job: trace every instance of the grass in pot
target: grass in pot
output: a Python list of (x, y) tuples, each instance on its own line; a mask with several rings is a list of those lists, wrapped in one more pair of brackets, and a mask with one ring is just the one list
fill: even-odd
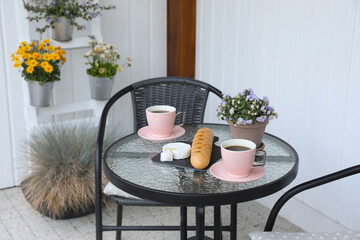
[[(62, 124), (57, 123), (44, 126), (40, 126), (33, 131), (27, 143), (27, 148), (26, 155), (30, 161), (29, 167), (30, 173), (21, 183), (21, 187), (25, 197), (35, 210), (46, 216), (56, 219), (66, 219), (85, 215), (94, 212), (95, 206), (95, 178), (94, 169), (95, 149), (97, 133), (97, 128), (90, 122), (78, 122)], [(112, 137), (106, 137), (104, 143), (104, 148), (108, 146), (112, 141)], [(103, 176), (103, 188), (108, 181)]]

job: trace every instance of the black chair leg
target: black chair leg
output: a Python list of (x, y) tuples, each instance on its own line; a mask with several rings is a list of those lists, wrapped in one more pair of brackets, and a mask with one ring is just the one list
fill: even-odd
[(221, 206), (214, 206), (214, 240), (222, 240), (222, 234), (221, 213)]
[(185, 206), (180, 206), (180, 239), (182, 240), (186, 240), (187, 238), (187, 207)]
[[(122, 224), (122, 218), (123, 206), (119, 204), (117, 206), (117, 226), (121, 226)], [(121, 231), (119, 230), (117, 231), (116, 232), (116, 240), (121, 240)]]
[(230, 239), (232, 240), (236, 240), (237, 236), (236, 237), (237, 233), (237, 204), (231, 204), (231, 211), (230, 216), (231, 220), (230, 227)]

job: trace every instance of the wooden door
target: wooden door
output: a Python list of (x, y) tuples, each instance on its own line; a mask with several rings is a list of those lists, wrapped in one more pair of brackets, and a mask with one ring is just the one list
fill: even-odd
[(196, 26), (196, 0), (168, 0), (168, 20), (167, 57), (167, 76), (177, 76), (194, 78), (195, 74), (195, 48)]

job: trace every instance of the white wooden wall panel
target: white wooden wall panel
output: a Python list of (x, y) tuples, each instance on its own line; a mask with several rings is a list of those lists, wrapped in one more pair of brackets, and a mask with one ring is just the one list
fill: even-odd
[[(14, 175), (13, 184), (22, 174), (23, 169), (22, 167), (24, 163), (22, 157), (23, 145), (21, 144), (24, 139), (24, 133), (26, 133), (26, 129), (24, 113), (25, 103), (27, 95), (27, 86), (21, 77), (21, 74), (14, 68), (9, 60), (9, 56), (18, 49), (18, 43), (23, 40), (26, 40), (28, 35), (28, 29), (22, 27), (27, 25), (26, 20), (22, 17), (25, 10), (21, 8), (21, 1), (0, 1), (0, 18), (3, 36), (0, 55), (4, 60), (4, 66), (6, 70), (3, 73), (5, 77), (4, 82), (6, 82), (6, 95), (8, 106), (8, 111), (1, 112), (0, 114), (5, 115), (9, 122), (9, 129), (10, 137), (6, 137), (6, 135), (1, 134), (2, 141), (9, 141), (11, 148), (11, 159)], [(8, 20), (12, 18), (12, 22)], [(10, 187), (11, 185), (6, 186)]]
[[(357, 109), (360, 78), (359, 66), (360, 48), (359, 36), (360, 27), (359, 20), (360, 16), (359, 1), (353, 0), (342, 1), (338, 0), (299, 0), (216, 1), (198, 0), (197, 13), (196, 78), (210, 83), (227, 93), (234, 95), (245, 88), (252, 87), (259, 96), (267, 95), (281, 117), (272, 121), (267, 128), (267, 132), (273, 133), (290, 142), (298, 152), (300, 157), (300, 164), (298, 177), (292, 185), (359, 163), (359, 158), (356, 153), (356, 146), (360, 132), (360, 128), (357, 123), (360, 113)], [(298, 200), (317, 212), (348, 228), (356, 230), (360, 230), (360, 199), (359, 176), (297, 195)], [(215, 120), (215, 110), (205, 116), (207, 120)], [(215, 100), (210, 103), (209, 109), (216, 109), (219, 100)], [(310, 228), (316, 229), (318, 225), (314, 222)], [(300, 217), (300, 221), (309, 221)]]
[[(9, 107), (7, 91), (6, 72), (7, 72), (5, 62), (9, 60), (9, 58), (6, 58), (3, 54), (0, 57), (0, 112), (1, 110), (0, 119), (0, 151), (2, 155), (0, 162), (1, 166), (0, 171), (0, 188), (2, 188), (14, 185), (14, 173), (12, 159), (12, 153), (11, 151), (12, 147), (11, 143), (10, 126)], [(4, 36), (3, 27), (4, 21), (0, 18), (0, 52), (4, 52), (5, 47), (3, 42)], [(4, 9), (1, 3), (0, 6), (0, 14), (1, 16)]]
[[(120, 1), (112, 0), (101, 1), (101, 2), (116, 5), (118, 13), (110, 12), (103, 15), (101, 24), (104, 41), (112, 43), (119, 47), (119, 51), (121, 56), (121, 62), (126, 61), (126, 57), (129, 56), (133, 59), (131, 67), (116, 75), (113, 91), (114, 93), (127, 86), (132, 83), (149, 78), (166, 76), (167, 32), (167, 7), (166, 0), (122, 0)], [(130, 96), (128, 96), (116, 104), (111, 112), (110, 117), (112, 125), (117, 128), (119, 135), (124, 135), (133, 131), (132, 116), (132, 108)]]
[[(357, 139), (360, 135), (360, 129), (358, 125), (359, 114), (356, 110), (359, 101), (360, 79), (360, 27), (360, 5), (357, 0), (356, 7), (356, 12), (357, 10), (354, 32), (354, 36), (352, 46), (351, 62), (349, 68), (350, 68), (347, 87), (346, 112), (344, 126), (343, 146), (341, 167), (345, 168), (359, 163), (359, 157), (355, 157), (358, 147), (358, 143)], [(338, 197), (341, 206), (337, 209), (339, 216), (339, 221), (347, 226), (349, 226), (353, 229), (360, 229), (360, 187), (356, 187), (360, 181), (360, 176), (354, 176), (340, 182), (340, 189)], [(357, 214), (353, 214), (354, 210)]]
[(161, 77), (166, 76), (167, 70), (166, 68), (167, 64), (167, 7), (166, 0), (159, 0), (153, 1), (149, 0), (149, 27), (150, 33), (149, 49), (150, 53), (149, 62), (150, 69), (149, 76), (154, 77)]

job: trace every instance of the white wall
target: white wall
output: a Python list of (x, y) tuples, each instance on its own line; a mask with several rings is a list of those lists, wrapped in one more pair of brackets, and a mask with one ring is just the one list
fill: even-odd
[[(360, 2), (355, 0), (266, 0), (247, 1), (231, 0), (224, 1), (208, 0), (197, 0), (197, 17), (196, 78), (209, 82), (223, 91), (233, 95), (245, 88), (252, 87), (260, 97), (266, 94), (279, 114), (279, 119), (271, 121), (267, 128), (267, 132), (275, 134), (287, 141), (297, 150), (300, 158), (300, 164), (298, 176), (292, 185), (359, 163), (360, 157), (357, 153), (358, 138), (360, 134), (358, 102), (358, 93), (360, 89)], [(354, 176), (348, 179), (301, 194), (295, 200), (306, 210), (294, 212), (294, 206), (285, 208), (283, 213), (307, 230), (320, 231), (330, 231), (343, 226), (355, 230), (360, 230), (360, 176)], [(271, 207), (276, 197), (260, 201)], [(316, 220), (324, 217), (331, 219), (324, 226)], [(215, 111), (206, 118), (215, 122)], [(306, 213), (313, 217), (310, 221), (301, 215)], [(213, 101), (211, 106), (215, 109), (219, 101)]]
[[(116, 11), (110, 11), (103, 15), (101, 24), (104, 41), (112, 43), (119, 47), (121, 58), (124, 62), (129, 55), (133, 60), (133, 66), (116, 75), (113, 90), (114, 93), (134, 82), (149, 78), (166, 76), (167, 72), (166, 66), (167, 54), (167, 0), (102, 0), (102, 4), (112, 4), (117, 7)], [(132, 108), (129, 96), (115, 105), (111, 117), (112, 121), (118, 129), (121, 135), (124, 135), (132, 132)]]
[(27, 39), (28, 32), (27, 29), (16, 28), (15, 26), (23, 26), (27, 22), (22, 16), (24, 10), (21, 9), (21, 1), (0, 1), (0, 35), (2, 39), (0, 41), (0, 65), (1, 89), (0, 94), (1, 104), (0, 102), (1, 112), (0, 122), (1, 128), (0, 138), (1, 146), (1, 152), (5, 155), (1, 162), (1, 177), (0, 187), (6, 187), (13, 186), (19, 177), (19, 173), (23, 170), (22, 165), (22, 142), (26, 129), (24, 117), (24, 96), (25, 84), (22, 80), (20, 74), (12, 65), (10, 61), (10, 54), (17, 50), (20, 39)]
[[(0, 107), (2, 114), (0, 114), (0, 131), (1, 135), (0, 142), (0, 151), (3, 155), (0, 162), (1, 166), (0, 171), (0, 188), (14, 185), (14, 175), (12, 161), (11, 151), (10, 130), (10, 124), (8, 104), (7, 87), (7, 82), (5, 81), (6, 77), (6, 70), (5, 61), (8, 60), (4, 55), (0, 55)], [(3, 34), (3, 30), (2, 21), (0, 21), (0, 52), (4, 52), (3, 45), (4, 47), (3, 41), (4, 37)], [(0, 6), (0, 14), (2, 8)]]

